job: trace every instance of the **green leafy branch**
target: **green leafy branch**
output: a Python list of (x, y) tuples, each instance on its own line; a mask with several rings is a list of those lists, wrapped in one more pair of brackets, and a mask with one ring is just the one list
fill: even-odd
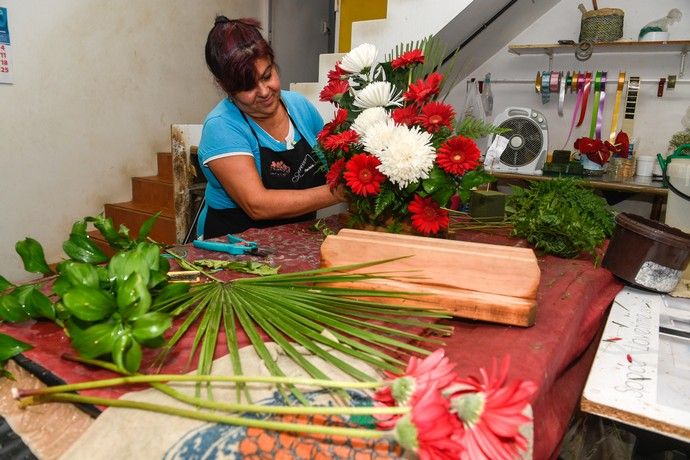
[[(94, 358), (107, 355), (122, 369), (134, 371), (139, 368), (142, 357), (142, 347), (160, 347), (164, 342), (163, 335), (173, 322), (169, 314), (151, 311), (161, 298), (168, 298), (173, 291), (178, 292), (189, 287), (169, 284), (166, 275), (170, 264), (161, 256), (159, 246), (145, 241), (158, 215), (155, 214), (143, 224), (136, 239), (132, 239), (125, 227), (115, 230), (110, 219), (102, 217), (88, 217), (74, 223), (68, 240), (63, 243), (63, 249), (68, 258), (56, 265), (57, 274), (46, 295), (44, 282), (15, 286), (3, 278), (0, 282), (3, 293), (0, 297), (0, 320), (11, 322), (20, 322), (32, 319), (48, 319), (63, 327), (72, 340), (72, 344), (81, 355)], [(43, 249), (39, 242), (30, 237), (17, 243), (16, 248), (27, 271), (46, 275), (53, 274), (46, 261)], [(110, 260), (87, 233), (87, 224), (92, 222), (113, 247), (120, 249)]]
[(615, 226), (614, 215), (607, 205), (605, 200), (595, 194), (593, 190), (572, 179), (553, 179), (545, 181), (533, 181), (528, 188), (514, 187), (506, 205), (506, 219), (500, 222), (486, 222), (451, 212), (451, 218), (454, 222), (450, 226), (452, 230), (471, 229), (504, 228), (510, 226), (514, 235), (524, 238), (536, 248), (557, 256), (567, 258), (576, 257), (585, 252), (597, 257), (596, 251), (607, 238), (611, 236)]
[(457, 134), (474, 139), (476, 139), (487, 136), (491, 134), (501, 134), (511, 131), (507, 128), (501, 128), (494, 125), (469, 116), (462, 119), (462, 120), (456, 129)]

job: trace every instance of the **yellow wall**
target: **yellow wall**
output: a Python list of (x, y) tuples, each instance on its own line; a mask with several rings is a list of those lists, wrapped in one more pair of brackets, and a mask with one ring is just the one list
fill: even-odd
[(346, 52), (350, 51), (351, 45), (351, 26), (353, 22), (357, 21), (377, 19), (382, 19), (386, 17), (387, 9), (387, 0), (340, 0), (340, 5), (339, 18), (340, 24), (338, 42), (338, 52)]

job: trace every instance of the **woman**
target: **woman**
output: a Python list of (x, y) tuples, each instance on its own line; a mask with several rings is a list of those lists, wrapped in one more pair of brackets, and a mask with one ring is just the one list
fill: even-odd
[(254, 19), (230, 19), (219, 15), (208, 36), (205, 51), (207, 65), (227, 95), (209, 114), (204, 122), (199, 149), (199, 161), (207, 179), (206, 196), (206, 215), (200, 219), (199, 232), (206, 238), (241, 232), (252, 227), (260, 228), (315, 218), (315, 210), (345, 201), (341, 190), (332, 191), (325, 183), (326, 164), (322, 154), (313, 152), (317, 134), (323, 126), (323, 121), (315, 108), (300, 94), (280, 90), (280, 81), (272, 49), (260, 34), (260, 23)]

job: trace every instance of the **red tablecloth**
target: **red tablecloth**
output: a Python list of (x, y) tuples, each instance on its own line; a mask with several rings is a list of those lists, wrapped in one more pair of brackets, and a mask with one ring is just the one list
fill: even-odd
[[(596, 348), (596, 339), (610, 303), (622, 286), (607, 270), (595, 267), (591, 258), (567, 260), (549, 256), (539, 257), (541, 273), (536, 324), (529, 328), (498, 325), (458, 319), (449, 321), (455, 328), (453, 335), (446, 340), (447, 355), (457, 363), (461, 375), (478, 375), (479, 367), (490, 367), (492, 358), (500, 358), (507, 354), (512, 357), (509, 378), (531, 379), (540, 386), (532, 402), (534, 414), (534, 459), (544, 459), (557, 455), (557, 449), (582, 391)], [(36, 347), (24, 354), (69, 383), (111, 377), (110, 373), (66, 362), (60, 358), (63, 353), (74, 353), (64, 332), (51, 323), (42, 322), (0, 326), (0, 331), (32, 344)], [(319, 266), (319, 248), (324, 236), (321, 232), (312, 232), (307, 224), (295, 224), (285, 226), (244, 232), (243, 237), (275, 250), (265, 261), (280, 265), (283, 272), (311, 269)], [(193, 338), (188, 337), (179, 345), (162, 370), (167, 373), (190, 371), (187, 354)], [(524, 241), (498, 235), (459, 232), (456, 238), (503, 245), (525, 246)], [(220, 255), (187, 247), (189, 261), (199, 258), (224, 258)], [(111, 397), (121, 394), (121, 390), (102, 390), (91, 393)], [(330, 227), (337, 230), (340, 222), (333, 218), (328, 221)], [(145, 356), (145, 362), (151, 362), (154, 354), (150, 352)], [(240, 337), (240, 344), (248, 344), (246, 338)], [(218, 356), (227, 352), (220, 346)]]

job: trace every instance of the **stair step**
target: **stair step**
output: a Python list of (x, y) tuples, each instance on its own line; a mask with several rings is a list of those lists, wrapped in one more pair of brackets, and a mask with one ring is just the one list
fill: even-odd
[(132, 178), (132, 188), (133, 196), (132, 201), (136, 203), (145, 203), (146, 205), (160, 209), (165, 208), (174, 209), (174, 193), (172, 180), (168, 180), (159, 176), (137, 177)]
[(173, 182), (172, 154), (169, 152), (158, 152), (157, 155), (157, 165), (158, 175), (161, 179), (166, 181)]
[(138, 230), (144, 221), (159, 211), (161, 212), (149, 235), (153, 239), (161, 243), (171, 244), (175, 243), (176, 239), (174, 210), (167, 208), (162, 208), (142, 203), (137, 203), (129, 202), (105, 204), (105, 215), (113, 220), (116, 226), (123, 225), (130, 229), (130, 234), (134, 237), (138, 234)]

